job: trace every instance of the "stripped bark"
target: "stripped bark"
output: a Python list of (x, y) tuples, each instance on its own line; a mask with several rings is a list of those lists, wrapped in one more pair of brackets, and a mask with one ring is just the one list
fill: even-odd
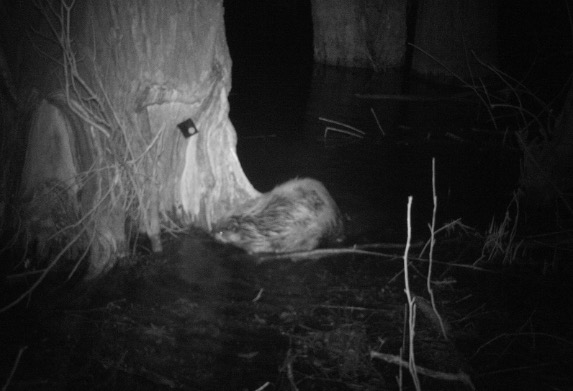
[[(114, 264), (119, 246), (124, 240), (126, 219), (136, 224), (150, 239), (154, 251), (162, 251), (160, 231), (192, 223), (208, 230), (236, 203), (259, 194), (244, 175), (236, 154), (236, 133), (229, 120), (227, 95), (231, 86), (231, 62), (225, 36), (222, 1), (197, 0), (182, 2), (131, 1), (95, 2), (89, 1), (40, 3), (46, 24), (35, 28), (36, 34), (32, 42), (35, 52), (28, 58), (34, 65), (25, 78), (27, 89), (37, 88), (45, 96), (58, 91), (82, 125), (78, 132), (90, 142), (89, 152), (78, 155), (72, 144), (67, 146), (53, 138), (59, 152), (50, 154), (56, 162), (63, 155), (70, 155), (65, 164), (49, 172), (66, 171), (66, 175), (56, 175), (56, 179), (81, 183), (70, 194), (80, 197), (83, 215), (90, 213), (88, 235), (97, 248), (91, 248), (90, 275), (95, 276)], [(200, 132), (186, 139), (176, 126), (189, 118), (195, 123)], [(22, 195), (43, 180), (24, 175)], [(44, 172), (36, 166), (38, 161), (33, 153), (26, 161), (27, 172)], [(92, 163), (88, 168), (74, 162), (87, 154)], [(71, 174), (90, 180), (69, 179)], [(69, 134), (64, 131), (53, 131), (54, 135)], [(45, 174), (44, 181), (54, 176)]]

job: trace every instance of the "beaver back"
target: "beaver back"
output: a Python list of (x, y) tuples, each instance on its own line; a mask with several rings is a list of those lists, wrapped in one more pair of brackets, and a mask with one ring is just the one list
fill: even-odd
[(343, 223), (338, 207), (322, 183), (313, 179), (305, 178), (291, 180), (274, 188), (271, 192), (264, 194), (237, 207), (219, 227), (215, 237), (221, 242), (230, 243), (242, 248), (251, 253), (304, 251), (311, 250), (321, 245), (332, 244), (339, 242), (343, 239)]

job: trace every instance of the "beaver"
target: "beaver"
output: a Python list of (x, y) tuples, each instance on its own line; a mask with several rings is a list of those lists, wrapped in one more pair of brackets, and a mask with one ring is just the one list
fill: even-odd
[(308, 178), (296, 178), (279, 185), (269, 192), (261, 195), (240, 205), (227, 216), (216, 228), (215, 237), (220, 242), (232, 244), (245, 250), (250, 253), (308, 251), (324, 245), (333, 245), (341, 242), (344, 238), (344, 224), (339, 210), (335, 202), (321, 182)]

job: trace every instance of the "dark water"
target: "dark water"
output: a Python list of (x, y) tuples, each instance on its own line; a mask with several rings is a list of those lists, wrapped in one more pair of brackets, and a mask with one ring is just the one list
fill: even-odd
[[(367, 70), (336, 69), (312, 65), (313, 33), (310, 1), (280, 2), (252, 1), (248, 2), (224, 1), (226, 33), (233, 62), (233, 86), (230, 97), (231, 117), (239, 137), (238, 152), (245, 172), (257, 189), (265, 191), (294, 176), (312, 176), (324, 182), (346, 213), (360, 226), (367, 226), (357, 236), (364, 239), (403, 235), (407, 196), (414, 195), (414, 225), (417, 231), (425, 231), (431, 208), (431, 158), (436, 157), (437, 192), (439, 197), (438, 220), (442, 223), (459, 217), (467, 224), (482, 228), (488, 226), (492, 218), (503, 213), (517, 184), (519, 172), (519, 153), (503, 144), (505, 125), (495, 132), (487, 132), (492, 126), (479, 102), (414, 102), (359, 100), (354, 93), (450, 95), (465, 91), (442, 88), (403, 78), (401, 74), (375, 75)], [(497, 26), (500, 68), (546, 102), (559, 103), (553, 100), (567, 83), (572, 64), (569, 8), (566, 2), (520, 2), (508, 0), (499, 3)], [(354, 143), (330, 137), (325, 142), (323, 136), (326, 125), (319, 117), (343, 122), (367, 132), (365, 139)], [(382, 138), (371, 109), (373, 108), (387, 137)], [(462, 141), (457, 141), (451, 134), (460, 136)]]
[[(432, 158), (436, 158), (436, 177), (438, 200), (438, 222), (444, 223), (460, 217), (465, 224), (485, 228), (494, 216), (500, 217), (507, 205), (518, 180), (518, 160), (516, 150), (502, 144), (503, 133), (490, 131), (491, 125), (485, 122), (486, 117), (475, 101), (429, 101), (423, 102), (359, 99), (355, 93), (402, 94), (405, 82), (399, 73), (376, 75), (366, 70), (348, 70), (319, 66), (241, 66), (233, 72), (233, 88), (230, 95), (231, 119), (238, 133), (238, 154), (245, 173), (259, 191), (267, 191), (289, 178), (310, 176), (323, 181), (349, 219), (349, 235), (355, 242), (379, 240), (400, 240), (405, 237), (407, 197), (413, 195), (412, 219), (415, 232), (426, 235), (432, 208)], [(460, 91), (425, 85), (421, 82), (409, 81), (407, 93), (426, 96), (451, 95)], [(365, 132), (364, 139), (359, 139), (331, 132), (325, 139), (324, 134), (326, 126), (344, 127), (321, 121), (320, 117), (350, 125)], [(372, 111), (376, 114), (385, 135), (380, 131)]]

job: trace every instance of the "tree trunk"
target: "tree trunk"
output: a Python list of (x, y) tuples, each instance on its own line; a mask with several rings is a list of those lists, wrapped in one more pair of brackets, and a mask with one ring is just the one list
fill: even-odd
[(459, 2), (446, 0), (419, 0), (418, 4), (417, 19), (415, 30), (415, 44), (418, 48), (413, 49), (412, 69), (419, 74), (448, 79), (453, 79), (455, 74), (464, 79), (484, 76), (490, 73), (488, 69), (479, 64), (478, 59), (490, 65), (497, 65), (497, 3), (493, 0), (468, 0)]
[[(131, 0), (122, 2), (78, 1), (73, 8), (43, 6), (42, 13), (52, 27), (41, 30), (58, 40), (57, 51), (39, 37), (35, 45), (50, 53), (58, 52), (57, 63), (47, 61), (44, 56), (37, 64), (43, 72), (36, 72), (28, 78), (28, 86), (38, 88), (44, 93), (59, 91), (82, 124), (79, 130), (90, 142), (91, 167), (85, 169), (68, 158), (68, 166), (80, 179), (77, 191), (72, 191), (81, 204), (82, 215), (91, 215), (87, 236), (100, 238), (92, 242), (90, 273), (95, 276), (113, 264), (113, 253), (124, 231), (125, 215), (149, 236), (154, 251), (161, 251), (160, 228), (169, 228), (173, 225), (193, 223), (208, 230), (236, 203), (258, 194), (244, 175), (236, 154), (236, 134), (229, 120), (227, 95), (231, 86), (231, 62), (225, 38), (222, 1), (200, 0), (180, 2), (165, 2)], [(27, 159), (22, 184), (23, 194), (38, 183), (27, 172), (41, 172), (33, 166), (38, 160), (31, 156)], [(186, 139), (177, 126), (190, 118), (199, 132)], [(96, 187), (86, 192), (81, 190), (90, 184)], [(68, 179), (61, 175), (56, 178), (65, 184)], [(54, 82), (53, 73), (59, 74), (58, 83)]]
[(397, 67), (403, 64), (405, 52), (406, 32), (406, 1), (398, 0), (357, 0), (353, 1), (343, 0), (312, 0), (312, 10), (314, 34), (314, 58), (316, 62), (338, 66), (372, 68), (376, 70)]

